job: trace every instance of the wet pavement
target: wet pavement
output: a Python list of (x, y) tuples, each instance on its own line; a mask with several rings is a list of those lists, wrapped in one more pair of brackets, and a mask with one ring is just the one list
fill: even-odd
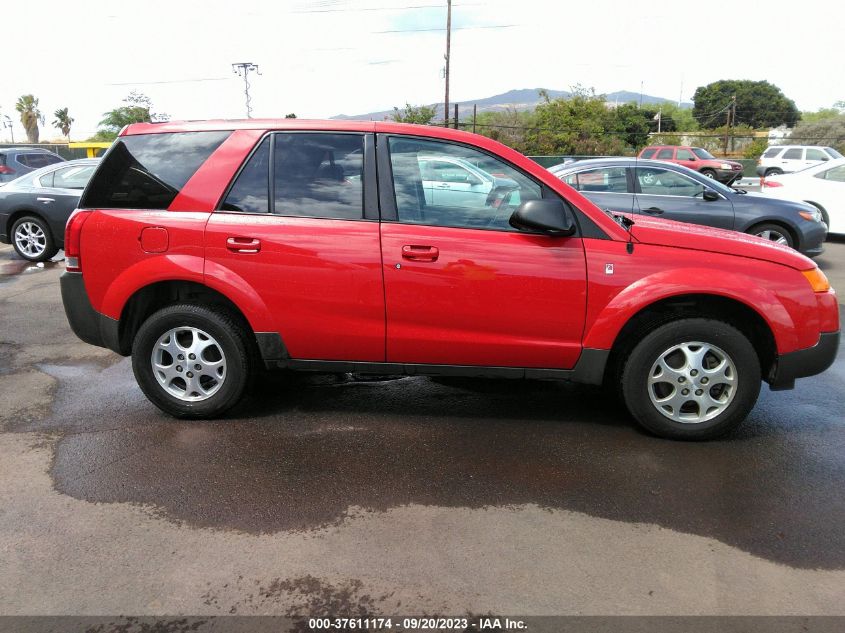
[[(259, 539), (228, 544), (247, 558), (273, 542), (281, 547), (270, 558), (292, 573), (236, 580), (185, 596), (181, 613), (217, 612), (221, 603), (243, 610), (254, 587), (274, 580), (286, 587), (320, 575), (329, 585), (362, 582), (348, 573), (336, 578), (339, 550), (352, 562), (367, 551), (369, 537), (381, 535), (371, 554), (382, 559), (364, 574), (388, 603), (389, 588), (404, 582), (393, 565), (423, 565), (406, 552), (385, 557), (384, 543), (396, 539), (410, 550), (432, 538), (432, 521), (439, 521), (438, 537), (462, 543), (461, 556), (500, 558), (502, 590), (545, 565), (556, 564), (571, 601), (543, 604), (544, 585), (515, 603), (548, 613), (569, 612), (587, 573), (593, 602), (582, 596), (581, 612), (627, 612), (606, 590), (628, 574), (647, 573), (665, 586), (682, 585), (679, 574), (705, 574), (716, 590), (715, 605), (734, 604), (720, 594), (750, 592), (749, 612), (781, 612), (759, 595), (762, 587), (805, 605), (813, 594), (820, 612), (845, 613), (845, 398), (845, 353), (825, 375), (798, 381), (795, 392), (770, 392), (766, 386), (745, 425), (729, 438), (707, 443), (681, 443), (654, 438), (634, 427), (626, 414), (595, 388), (560, 383), (470, 379), (443, 379), (274, 374), (261, 379), (251, 399), (223, 420), (186, 422), (168, 418), (148, 403), (135, 385), (129, 360), (75, 341), (64, 320), (57, 282), (63, 264), (23, 265), (4, 246), (0, 251), (0, 387), (12, 404), (0, 418), (0, 436), (18, 447), (24, 438), (33, 454), (33, 481), (49, 477), (43, 503), (65, 500), (68, 523), (92, 512), (110, 516), (134, 507), (146, 509), (143, 522), (131, 513), (100, 526), (106, 543), (139, 525), (183, 538)], [(493, 588), (449, 595), (449, 576), (422, 578), (404, 606), (477, 609), (489, 606)], [(819, 262), (836, 286), (845, 289), (845, 243), (832, 243)], [(704, 597), (676, 588), (671, 602), (655, 604), (654, 612), (696, 612)], [(29, 573), (26, 565), (2, 567), (3, 538), (22, 528), (12, 517), (27, 515), (23, 508), (0, 513), (0, 572)], [(366, 524), (371, 527), (352, 544), (316, 550), (301, 539), (336, 538)], [(212, 578), (226, 563), (207, 552), (193, 560)], [(635, 539), (637, 555), (627, 562), (612, 543)], [(295, 547), (304, 547), (312, 558), (293, 576)], [(31, 598), (21, 589), (10, 608), (52, 603)], [(149, 552), (130, 548), (128, 566), (142, 565)], [(175, 595), (189, 585), (169, 577), (160, 579)], [(552, 547), (575, 524), (580, 537)], [(23, 492), (10, 487), (6, 503), (19, 503)], [(673, 553), (661, 549), (658, 540), (671, 537)], [(85, 534), (94, 537), (99, 529), (85, 520)], [(273, 612), (276, 607), (265, 601), (253, 608)], [(566, 566), (583, 554), (576, 571)], [(489, 544), (494, 531), (502, 551)]]

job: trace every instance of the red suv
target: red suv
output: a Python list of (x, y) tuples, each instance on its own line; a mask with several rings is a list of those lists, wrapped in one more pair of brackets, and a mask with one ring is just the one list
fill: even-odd
[[(640, 216), (633, 218), (607, 214), (533, 161), (490, 139), (455, 130), (381, 122), (254, 120), (130, 125), (99, 165), (66, 229), (67, 270), (61, 281), (64, 304), (73, 331), (84, 340), (132, 357), (137, 382), (153, 404), (176, 417), (216, 417), (240, 401), (258, 368), (570, 380), (611, 386), (623, 399), (633, 417), (655, 434), (698, 440), (718, 435), (740, 424), (754, 405), (763, 379), (775, 389), (793, 388), (795, 378), (820, 373), (834, 361), (839, 341), (838, 303), (826, 279), (813, 262), (791, 249), (745, 235)], [(450, 177), (430, 180), (422, 163), (447, 163)]]
[(702, 148), (687, 146), (650, 146), (645, 148), (639, 153), (638, 158), (660, 160), (679, 164), (699, 172), (703, 175), (729, 185), (742, 177), (744, 166), (739, 162), (716, 158), (706, 150)]

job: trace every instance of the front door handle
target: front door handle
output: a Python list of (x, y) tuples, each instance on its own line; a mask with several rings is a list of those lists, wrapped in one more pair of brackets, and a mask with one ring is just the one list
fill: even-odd
[(49, 204), (54, 202), (55, 200), (54, 198), (44, 197), (37, 197), (36, 200), (44, 204)]
[(439, 249), (432, 246), (410, 245), (404, 245), (402, 248), (402, 257), (407, 260), (425, 262), (433, 262), (437, 260), (439, 256)]
[(661, 209), (656, 207), (650, 207), (642, 210), (644, 211), (642, 212), (657, 215), (662, 214), (665, 212)]
[(443, 189), (449, 189), (450, 187), (451, 186), (447, 183), (441, 183), (436, 185), (436, 188)]
[(228, 250), (237, 253), (258, 253), (261, 247), (261, 243), (259, 239), (246, 237), (240, 237), (232, 236), (227, 238), (226, 245)]

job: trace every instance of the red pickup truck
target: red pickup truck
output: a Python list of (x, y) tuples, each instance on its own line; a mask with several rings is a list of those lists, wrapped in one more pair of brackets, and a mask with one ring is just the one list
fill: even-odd
[(763, 380), (774, 389), (793, 388), (795, 379), (821, 372), (834, 361), (839, 341), (838, 302), (825, 277), (812, 261), (788, 248), (746, 235), (645, 217), (608, 214), (531, 160), (492, 140), (456, 130), (382, 122), (251, 120), (131, 125), (123, 131), (100, 164), (66, 228), (67, 271), (60, 280), (65, 309), (72, 328), (81, 339), (131, 357), (140, 389), (161, 409), (177, 417), (216, 417), (241, 401), (258, 369), (457, 375), (566, 380), (607, 385), (620, 395), (635, 420), (657, 435), (683, 439), (708, 439), (736, 427), (754, 406)]

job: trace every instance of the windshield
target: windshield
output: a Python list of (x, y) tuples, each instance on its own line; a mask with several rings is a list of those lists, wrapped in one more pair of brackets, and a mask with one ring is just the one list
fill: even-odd
[(829, 147), (826, 148), (827, 153), (834, 157), (835, 158), (843, 158), (843, 155), (833, 148)]
[(703, 148), (692, 148), (693, 153), (700, 159), (705, 160), (712, 160), (716, 158)]

